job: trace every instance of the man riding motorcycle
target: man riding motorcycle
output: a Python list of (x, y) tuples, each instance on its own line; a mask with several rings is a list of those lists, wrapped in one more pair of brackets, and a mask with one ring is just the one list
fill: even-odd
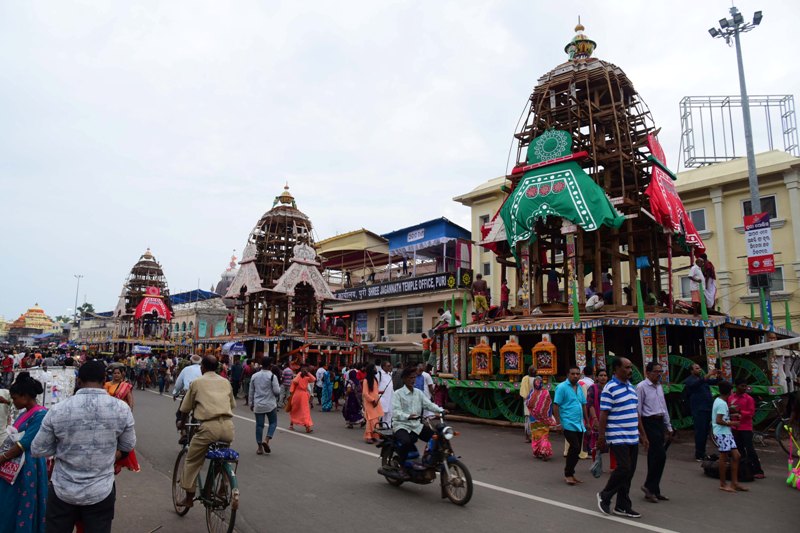
[(446, 413), (446, 411), (427, 398), (421, 390), (414, 388), (417, 375), (416, 368), (410, 367), (403, 370), (401, 376), (404, 386), (394, 392), (392, 400), (392, 425), (397, 445), (397, 453), (402, 475), (408, 476), (404, 469), (404, 465), (408, 455), (414, 447), (414, 443), (419, 439), (426, 443), (432, 437), (433, 433), (431, 429), (420, 420), (423, 410), (428, 410), (437, 413)]

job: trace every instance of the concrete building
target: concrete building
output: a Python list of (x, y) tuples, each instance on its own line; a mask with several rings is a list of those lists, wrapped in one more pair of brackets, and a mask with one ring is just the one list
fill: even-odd
[(363, 229), (320, 241), (316, 246), (317, 252), (322, 259), (326, 277), (335, 295), (344, 301), (326, 303), (325, 315), (334, 321), (341, 320), (351, 335), (360, 338), (370, 355), (391, 356), (395, 359), (418, 360), (422, 349), (421, 334), (428, 331), (438, 320), (437, 308), (455, 306), (455, 313), (462, 317), (466, 303), (467, 313), (471, 313), (470, 288), (472, 282), (470, 232), (443, 217), (381, 235)]
[(170, 296), (173, 307), (173, 314), (170, 326), (170, 338), (171, 342), (190, 344), (193, 340), (199, 343), (203, 340), (226, 335), (226, 317), (229, 312), (220, 295), (207, 291), (198, 289)]
[(70, 340), (81, 345), (105, 345), (113, 342), (113, 338), (116, 322), (113, 311), (97, 313), (86, 313), (82, 315), (79, 326), (70, 329)]
[[(748, 281), (743, 216), (750, 213), (750, 199), (746, 159), (742, 158), (679, 173), (676, 186), (684, 205), (706, 246), (709, 259), (715, 264), (717, 276), (717, 308), (725, 313), (737, 316), (750, 316), (751, 304), (755, 304), (755, 317), (759, 316), (758, 293), (749, 288)], [(770, 213), (776, 269), (772, 279), (772, 306), (776, 324), (784, 327), (785, 307), (787, 301), (796, 327), (800, 312), (800, 300), (796, 294), (800, 277), (800, 159), (782, 151), (771, 151), (755, 155), (762, 209)], [(675, 260), (673, 278), (675, 298), (689, 299), (688, 257)]]
[(475, 244), (472, 255), (472, 268), (475, 273), (481, 273), (489, 286), (492, 299), (492, 304), (499, 305), (501, 281), (504, 269), (511, 291), (509, 305), (514, 308), (516, 302), (515, 287), (517, 286), (516, 279), (516, 267), (512, 265), (503, 266), (497, 262), (497, 256), (490, 250), (479, 245), (488, 234), (493, 225), (494, 218), (503, 204), (508, 195), (504, 188), (510, 186), (510, 182), (502, 176), (490, 180), (479, 185), (469, 192), (455, 197), (453, 200), (471, 208), (471, 236)]

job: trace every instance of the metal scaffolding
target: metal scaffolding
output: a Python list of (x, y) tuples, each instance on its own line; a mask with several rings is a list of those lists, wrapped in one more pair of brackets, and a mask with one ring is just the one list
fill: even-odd
[[(741, 112), (733, 113), (733, 108), (742, 108), (741, 96), (685, 96), (680, 102), (681, 138), (683, 165), (687, 168), (693, 168), (743, 157), (744, 147), (744, 132), (741, 122)], [(800, 153), (793, 95), (756, 95), (748, 97), (751, 110), (762, 109), (763, 113), (753, 113), (755, 133), (758, 139), (757, 143), (765, 149), (774, 150), (778, 133), (783, 136), (783, 150), (800, 158)], [(737, 143), (740, 149), (737, 154)]]

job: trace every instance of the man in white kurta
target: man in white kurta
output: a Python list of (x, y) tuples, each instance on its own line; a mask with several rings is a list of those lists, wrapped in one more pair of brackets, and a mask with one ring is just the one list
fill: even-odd
[(384, 360), (378, 371), (380, 402), (384, 413), (382, 420), (387, 424), (391, 426), (392, 414), (392, 402), (394, 390), (392, 376), (392, 368), (390, 360)]

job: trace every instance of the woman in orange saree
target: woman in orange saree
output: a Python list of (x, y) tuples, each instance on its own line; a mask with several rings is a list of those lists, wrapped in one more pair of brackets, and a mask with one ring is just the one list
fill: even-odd
[(380, 395), (377, 377), (377, 372), (374, 364), (368, 364), (366, 372), (366, 377), (362, 383), (362, 388), (363, 406), (367, 423), (364, 435), (365, 442), (369, 444), (374, 444), (379, 435), (374, 431), (377, 425), (384, 413), (380, 401)]
[[(110, 395), (126, 403), (132, 410), (134, 406), (134, 401), (132, 392), (133, 386), (125, 380), (122, 367), (116, 367), (112, 372), (112, 381), (104, 383), (104, 388)], [(118, 474), (123, 468), (127, 468), (132, 471), (139, 472), (140, 468), (134, 450), (132, 450), (125, 458), (120, 460), (115, 463), (115, 474)]]
[(313, 423), (310, 412), (310, 396), (308, 390), (309, 384), (313, 383), (317, 380), (313, 375), (309, 373), (307, 365), (302, 365), (299, 373), (293, 380), (290, 389), (291, 400), (290, 423), (290, 429), (294, 430), (294, 425), (296, 424), (305, 426), (307, 434), (312, 432)]

